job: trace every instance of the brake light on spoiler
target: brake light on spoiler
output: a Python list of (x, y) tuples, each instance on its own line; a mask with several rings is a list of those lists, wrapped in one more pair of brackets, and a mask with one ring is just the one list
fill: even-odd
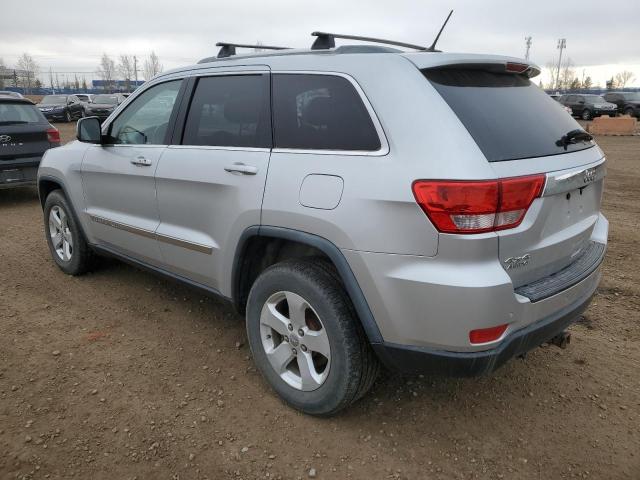
[(517, 227), (522, 221), (533, 200), (541, 195), (545, 184), (545, 175), (535, 175), (494, 180), (470, 181), (446, 180), (418, 180), (413, 183), (413, 191), (416, 201), (437, 229), (443, 233), (469, 234), (490, 232)]

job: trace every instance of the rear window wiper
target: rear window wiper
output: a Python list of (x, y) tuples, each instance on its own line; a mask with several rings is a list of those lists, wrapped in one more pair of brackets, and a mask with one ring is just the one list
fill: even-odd
[(585, 131), (581, 129), (576, 129), (569, 132), (556, 141), (556, 146), (563, 147), (566, 151), (568, 145), (573, 144), (580, 141), (583, 142), (587, 142), (592, 140), (593, 136)]

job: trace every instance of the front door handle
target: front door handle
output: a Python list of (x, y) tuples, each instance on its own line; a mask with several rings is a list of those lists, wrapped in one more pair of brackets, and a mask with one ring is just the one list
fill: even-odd
[(152, 164), (151, 160), (149, 160), (146, 158), (142, 156), (138, 156), (130, 161), (133, 165), (142, 166), (151, 166)]
[(225, 171), (232, 173), (238, 173), (248, 175), (254, 175), (258, 172), (258, 168), (254, 166), (248, 165), (241, 163), (235, 163), (231, 165), (224, 167)]

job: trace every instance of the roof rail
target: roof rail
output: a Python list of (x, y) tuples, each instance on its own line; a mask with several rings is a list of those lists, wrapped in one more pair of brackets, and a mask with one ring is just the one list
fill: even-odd
[(317, 50), (335, 48), (335, 40), (336, 38), (371, 42), (397, 46), (407, 48), (424, 51), (428, 50), (428, 47), (395, 41), (376, 38), (342, 34), (322, 32), (315, 31), (311, 35), (317, 37), (311, 48), (313, 50)]
[(249, 48), (269, 50), (282, 50), (289, 49), (289, 47), (284, 47), (264, 45), (258, 45), (240, 44), (224, 42), (219, 42), (215, 44), (221, 48), (216, 58), (224, 58), (236, 55), (236, 48)]
[(335, 38), (363, 41), (391, 45), (423, 51), (432, 52), (440, 52), (435, 47), (454, 10), (451, 10), (445, 20), (433, 42), (429, 47), (390, 40), (368, 37), (322, 32), (315, 31), (311, 35), (317, 37), (310, 49), (315, 50), (328, 49), (335, 48)]

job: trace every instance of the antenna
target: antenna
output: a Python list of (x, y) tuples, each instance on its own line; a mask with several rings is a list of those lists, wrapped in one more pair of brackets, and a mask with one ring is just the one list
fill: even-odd
[(439, 50), (436, 50), (435, 47), (439, 39), (453, 12), (453, 10), (451, 10), (439, 31), (432, 44), (428, 49), (427, 47), (427, 51), (435, 52), (439, 52)]

